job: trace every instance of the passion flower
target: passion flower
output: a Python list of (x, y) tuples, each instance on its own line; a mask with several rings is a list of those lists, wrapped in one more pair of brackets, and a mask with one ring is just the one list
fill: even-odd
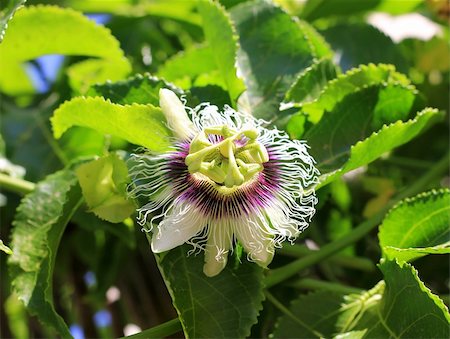
[(272, 261), (275, 247), (280, 247), (284, 240), (293, 241), (308, 225), (315, 211), (314, 207), (317, 201), (313, 188), (317, 181), (318, 171), (304, 141), (290, 140), (285, 132), (264, 127), (267, 123), (226, 106), (221, 113), (215, 105), (202, 104), (193, 109), (186, 108), (172, 90), (160, 89), (160, 105), (174, 136), (171, 150), (164, 154), (133, 154), (131, 160), (133, 164), (130, 170), (133, 183), (131, 195), (149, 201), (138, 210), (138, 222), (149, 232), (156, 225), (151, 244), (153, 252), (158, 253), (170, 250), (186, 242), (194, 246), (193, 251), (197, 249), (205, 251), (204, 273), (208, 276), (214, 276), (220, 273), (226, 265), (228, 255), (238, 241), (242, 246), (249, 260), (265, 267)]

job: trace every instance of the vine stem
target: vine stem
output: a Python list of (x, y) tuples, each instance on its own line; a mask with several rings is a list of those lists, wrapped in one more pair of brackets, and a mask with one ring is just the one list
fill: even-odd
[[(347, 268), (369, 272), (373, 272), (377, 269), (374, 264), (370, 259), (341, 254), (336, 254), (329, 258), (330, 263), (335, 264)], [(299, 258), (304, 257), (310, 254), (313, 250), (309, 249), (304, 245), (295, 244), (291, 246), (285, 246), (277, 251), (279, 254), (292, 257)]]
[(33, 183), (19, 178), (15, 178), (2, 173), (0, 173), (0, 188), (3, 188), (11, 191), (17, 193), (25, 195), (25, 194), (29, 193), (34, 190), (36, 185)]
[(337, 283), (330, 282), (317, 279), (305, 278), (288, 285), (289, 286), (300, 289), (330, 291), (340, 293), (349, 294), (356, 293), (360, 293), (363, 291), (362, 289), (344, 285)]
[(182, 327), (179, 319), (176, 318), (151, 328), (130, 336), (124, 337), (123, 338), (135, 339), (154, 338), (163, 338), (174, 334), (182, 330)]
[(386, 213), (396, 204), (403, 199), (419, 193), (426, 188), (428, 184), (438, 176), (448, 170), (449, 166), (450, 154), (447, 154), (439, 161), (427, 172), (413, 184), (399, 194), (380, 211), (372, 217), (354, 228), (351, 233), (346, 236), (324, 246), (319, 250), (314, 252), (307, 256), (294, 261), (282, 267), (269, 271), (266, 277), (266, 287), (271, 287), (291, 277), (300, 271), (317, 263), (361, 239), (381, 222)]

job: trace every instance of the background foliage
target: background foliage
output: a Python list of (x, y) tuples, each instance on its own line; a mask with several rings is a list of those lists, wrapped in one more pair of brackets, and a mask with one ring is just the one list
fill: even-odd
[[(136, 333), (134, 337), (233, 337), (446, 338), (450, 335), (448, 256), (450, 251), (449, 128), (449, 85), (448, 2), (436, 0), (310, 0), (132, 1), (60, 0), (9, 0), (0, 2), (0, 78), (1, 108), (0, 164), (1, 210), (0, 248), (1, 288), (1, 337), (119, 337)], [(187, 244), (162, 255), (152, 255), (146, 234), (133, 222), (137, 202), (126, 197), (128, 179), (126, 159), (139, 145), (158, 153), (167, 150), (170, 133), (166, 126), (158, 101), (159, 88), (169, 88), (186, 99), (188, 107), (207, 101), (221, 107), (226, 104), (264, 119), (289, 133), (290, 137), (306, 140), (321, 172), (317, 211), (311, 225), (293, 245), (285, 244), (266, 271), (236, 255), (220, 275), (210, 279), (202, 274), (203, 255), (186, 256)], [(401, 38), (386, 30), (397, 20), (418, 12)], [(425, 38), (418, 35), (428, 28), (436, 32)]]

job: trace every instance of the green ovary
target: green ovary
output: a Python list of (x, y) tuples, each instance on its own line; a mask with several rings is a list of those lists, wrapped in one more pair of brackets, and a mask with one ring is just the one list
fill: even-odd
[[(267, 162), (269, 158), (266, 148), (256, 140), (260, 133), (254, 128), (245, 129), (238, 131), (232, 129), (225, 125), (209, 127), (197, 134), (190, 144), (189, 154), (185, 160), (188, 170), (192, 174), (198, 173), (207, 177), (218, 185), (230, 188), (244, 184), (254, 178), (256, 174), (263, 169), (263, 163)], [(220, 142), (214, 143), (209, 140), (209, 135), (215, 135), (222, 139)]]

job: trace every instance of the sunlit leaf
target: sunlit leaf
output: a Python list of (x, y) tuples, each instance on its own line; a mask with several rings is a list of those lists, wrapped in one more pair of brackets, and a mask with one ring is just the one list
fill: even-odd
[(396, 258), (399, 261), (408, 261), (429, 254), (439, 254), (450, 253), (450, 190), (446, 189), (447, 190), (433, 191), (421, 194), (413, 198), (405, 200), (393, 208), (385, 218), (380, 228), (379, 239), (384, 254), (390, 259)]
[[(395, 66), (382, 64), (376, 65), (372, 64), (362, 65), (357, 68), (348, 71), (344, 74), (339, 75), (337, 78), (330, 81), (324, 87), (320, 93), (313, 92), (315, 95), (309, 100), (302, 98), (302, 94), (301, 86), (305, 82), (308, 89), (309, 79), (300, 77), (295, 85), (290, 90), (287, 95), (290, 101), (299, 103), (303, 114), (306, 114), (311, 122), (316, 123), (320, 120), (325, 111), (331, 112), (338, 103), (346, 96), (369, 86), (391, 84), (398, 84), (410, 89), (413, 94), (416, 90), (411, 85), (410, 80), (404, 75), (395, 71)], [(321, 67), (327, 67), (327, 63), (322, 63), (311, 67), (321, 73)], [(317, 72), (309, 73), (304, 74), (308, 77), (315, 75)], [(290, 128), (294, 131), (295, 127), (291, 124)]]
[(123, 16), (138, 17), (151, 15), (152, 16), (173, 19), (183, 21), (192, 24), (199, 25), (201, 20), (198, 14), (195, 10), (196, 5), (196, 1), (176, 1), (175, 6), (173, 2), (165, 0), (156, 0), (140, 2), (136, 3), (136, 0), (114, 0), (113, 2), (109, 1), (85, 0), (59, 0), (64, 4), (69, 7), (85, 12), (98, 13), (109, 13)]
[(64, 170), (48, 177), (45, 181), (38, 184), (35, 190), (24, 198), (18, 208), (14, 223), (11, 245), (13, 253), (8, 260), (12, 282), (13, 290), (31, 313), (37, 316), (41, 322), (53, 328), (63, 337), (71, 337), (67, 326), (61, 317), (57, 314), (53, 305), (52, 281), (55, 259), (61, 237), (67, 224), (81, 202), (81, 194), (74, 173), (69, 170)]
[(110, 101), (100, 97), (77, 97), (63, 104), (55, 111), (51, 120), (55, 138), (60, 138), (71, 126), (80, 126), (92, 128), (104, 134), (110, 134), (124, 139), (131, 143), (143, 146), (154, 151), (159, 152), (167, 150), (170, 145), (169, 140), (170, 132), (165, 124), (165, 119), (161, 109), (149, 104), (145, 105), (140, 104), (124, 105), (114, 104)]
[(200, 45), (181, 52), (166, 61), (158, 70), (158, 76), (174, 83), (182, 88), (187, 89), (194, 85), (197, 78), (203, 74), (207, 74), (213, 71), (216, 67), (212, 54), (211, 49), (209, 46)]
[(84, 56), (95, 58), (82, 61), (68, 68), (71, 82), (77, 90), (84, 91), (93, 83), (108, 80), (119, 80), (130, 72), (130, 65), (119, 46), (118, 42), (105, 27), (97, 25), (79, 12), (52, 6), (37, 6), (35, 7), (27, 7), (19, 11), (10, 22), (8, 30), (3, 41), (0, 45), (0, 54), (2, 58), (0, 65), (0, 89), (5, 93), (12, 95), (28, 94), (34, 92), (33, 85), (24, 68), (23, 63), (44, 55), (53, 54)]
[(8, 22), (13, 16), (18, 9), (25, 4), (26, 0), (5, 0), (4, 2), (3, 0), (0, 9), (0, 44), (3, 39), (6, 30), (8, 26)]
[(178, 311), (185, 335), (191, 338), (240, 338), (247, 337), (253, 324), (256, 323), (258, 314), (262, 307), (263, 293), (262, 294), (263, 269), (253, 263), (245, 261), (234, 268), (231, 262), (218, 276), (210, 278), (203, 274), (203, 254), (186, 256), (189, 248), (187, 244), (160, 256), (158, 262), (167, 286), (172, 297), (174, 305)]

